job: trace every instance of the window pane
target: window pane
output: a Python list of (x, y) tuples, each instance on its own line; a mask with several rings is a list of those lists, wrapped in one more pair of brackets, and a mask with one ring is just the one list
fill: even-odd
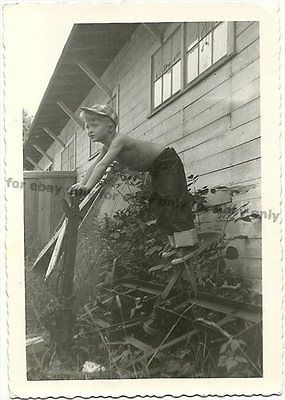
[(172, 38), (172, 64), (173, 64), (178, 61), (181, 57), (181, 32), (179, 28), (174, 34)]
[(181, 61), (180, 61), (174, 65), (172, 69), (172, 94), (176, 93), (177, 92), (181, 89)]
[(211, 60), (212, 46), (211, 37), (212, 33), (211, 33), (199, 42), (199, 73), (201, 73), (211, 66)]
[(188, 54), (187, 61), (187, 83), (191, 82), (192, 80), (198, 76), (198, 46), (197, 46), (191, 50), (190, 51)]
[(159, 78), (154, 84), (154, 107), (157, 107), (160, 103), (161, 105), (162, 99), (162, 78)]
[(189, 50), (197, 44), (198, 40), (198, 24), (200, 23), (192, 22), (186, 24), (186, 42), (187, 50)]
[(171, 63), (171, 40), (168, 40), (163, 46), (163, 72), (165, 72), (169, 67), (170, 69)]
[(153, 75), (154, 73), (153, 78), (155, 80), (160, 76), (162, 75), (162, 47), (153, 57)]
[(171, 96), (171, 70), (170, 70), (164, 74), (163, 77), (163, 102)]
[(213, 26), (213, 22), (200, 22), (199, 25), (199, 39), (203, 38), (204, 37), (209, 33)]
[(213, 32), (213, 63), (215, 62), (227, 54), (227, 23), (222, 23), (217, 26)]

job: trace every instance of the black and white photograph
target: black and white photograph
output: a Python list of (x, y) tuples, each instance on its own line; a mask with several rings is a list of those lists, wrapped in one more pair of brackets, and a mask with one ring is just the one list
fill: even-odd
[[(5, 174), (6, 191), (21, 196), (23, 216), (23, 298), (25, 378), (27, 382), (104, 381), (141, 380), (191, 378), (191, 382), (212, 378), (241, 378), (266, 378), (266, 357), (264, 353), (264, 277), (271, 273), (263, 262), (265, 240), (276, 244), (276, 272), (278, 276), (278, 231), (281, 217), (274, 177), (271, 192), (276, 193), (277, 203), (265, 199), (263, 155), (261, 39), (262, 29), (260, 18), (225, 18), (226, 14), (205, 12), (204, 17), (189, 13), (153, 21), (151, 14), (132, 21), (96, 18), (96, 9), (91, 10), (89, 19), (76, 14), (71, 5), (53, 5), (45, 12), (44, 5), (33, 6), (21, 15), (30, 20), (17, 39), (22, 48), (25, 77), (21, 84), (21, 144), (22, 175)], [(273, 139), (279, 132), (265, 132)], [(278, 159), (278, 152), (270, 156)]]

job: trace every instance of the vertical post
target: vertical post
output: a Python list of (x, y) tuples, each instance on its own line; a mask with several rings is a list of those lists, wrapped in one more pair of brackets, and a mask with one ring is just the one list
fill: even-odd
[(64, 199), (64, 210), (67, 217), (67, 221), (66, 230), (64, 238), (64, 248), (63, 263), (60, 281), (59, 293), (60, 297), (60, 312), (57, 324), (57, 336), (56, 341), (58, 353), (66, 352), (70, 349), (71, 341), (73, 334), (75, 315), (74, 317), (73, 304), (74, 300), (73, 293), (73, 287), (76, 253), (77, 238), (79, 221), (79, 195), (74, 195), (70, 201), (70, 206)]

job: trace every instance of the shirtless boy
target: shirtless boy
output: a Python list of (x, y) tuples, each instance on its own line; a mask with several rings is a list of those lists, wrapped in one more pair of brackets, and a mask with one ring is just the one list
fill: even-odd
[(192, 214), (191, 197), (187, 190), (187, 185), (183, 165), (179, 157), (173, 148), (166, 148), (159, 144), (136, 139), (127, 135), (115, 133), (118, 120), (116, 112), (110, 107), (106, 105), (95, 105), (91, 107), (83, 107), (80, 116), (84, 121), (87, 134), (92, 141), (102, 143), (103, 145), (99, 154), (80, 182), (72, 186), (69, 190), (70, 194), (78, 192), (88, 193), (100, 180), (111, 163), (117, 161), (122, 168), (127, 168), (131, 170), (150, 173), (152, 182), (152, 194), (149, 200), (150, 206), (157, 217), (158, 224), (162, 231), (168, 235), (169, 244), (162, 255), (166, 257), (172, 255), (175, 248), (182, 248), (178, 254), (182, 257), (184, 252), (197, 247), (198, 240)]

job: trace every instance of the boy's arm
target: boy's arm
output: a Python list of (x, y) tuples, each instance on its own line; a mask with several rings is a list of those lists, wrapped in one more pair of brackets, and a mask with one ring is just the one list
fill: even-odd
[(80, 184), (84, 185), (88, 182), (89, 178), (91, 175), (96, 165), (100, 162), (107, 152), (107, 150), (105, 146), (103, 145), (98, 156), (97, 156), (95, 160), (87, 170), (84, 176), (80, 181)]
[(100, 180), (103, 176), (107, 168), (110, 164), (116, 160), (116, 158), (122, 149), (123, 147), (123, 143), (122, 139), (116, 138), (111, 145), (108, 151), (105, 155), (97, 164), (93, 170), (86, 184), (85, 183), (87, 191), (90, 191)]
[(96, 165), (99, 163), (107, 152), (107, 148), (103, 145), (98, 156), (97, 156), (95, 160), (87, 170), (83, 178), (78, 182), (74, 184), (68, 189), (68, 193), (71, 195), (76, 192), (81, 191), (85, 195), (87, 190), (86, 190), (85, 186)]

